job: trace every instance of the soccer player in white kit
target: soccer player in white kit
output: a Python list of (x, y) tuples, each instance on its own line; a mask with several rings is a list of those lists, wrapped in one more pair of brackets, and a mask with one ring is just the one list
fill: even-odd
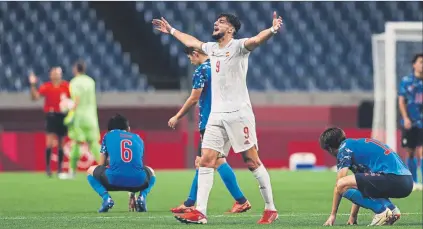
[(235, 153), (241, 153), (245, 162), (258, 181), (261, 194), (265, 202), (265, 209), (262, 217), (257, 223), (262, 224), (270, 224), (278, 218), (278, 214), (274, 204), (270, 178), (269, 174), (260, 160), (257, 152), (258, 148), (255, 124), (255, 119), (250, 100), (246, 82), (248, 66), (248, 59), (250, 52), (277, 33), (282, 24), (282, 19), (274, 11), (272, 27), (262, 31), (254, 37), (241, 39), (234, 39), (234, 35), (240, 30), (241, 24), (238, 18), (231, 14), (220, 14), (214, 24), (212, 38), (217, 41), (204, 43), (192, 36), (181, 32), (172, 27), (164, 18), (153, 20), (154, 28), (164, 33), (170, 33), (186, 46), (201, 49), (210, 57), (212, 72), (211, 80), (212, 100), (211, 111), (202, 145), (202, 154), (199, 171), (198, 182), (197, 207), (191, 212), (175, 215), (178, 220), (185, 223), (206, 224), (207, 220), (206, 212), (208, 199), (213, 183), (214, 166), (219, 155), (227, 153), (224, 149), (225, 144), (230, 143)]

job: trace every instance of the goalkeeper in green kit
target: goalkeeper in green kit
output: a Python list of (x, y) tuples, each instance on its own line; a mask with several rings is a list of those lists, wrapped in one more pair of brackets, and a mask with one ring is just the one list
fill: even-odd
[(68, 127), (68, 135), (72, 143), (69, 161), (70, 161), (69, 178), (74, 178), (77, 170), (77, 164), (80, 158), (80, 144), (87, 143), (92, 154), (97, 162), (100, 160), (100, 143), (99, 145), (100, 136), (98, 120), (95, 87), (95, 81), (90, 77), (85, 74), (86, 65), (82, 62), (78, 62), (74, 65), (73, 70), (74, 77), (70, 82), (70, 90), (71, 98), (75, 104), (66, 117), (64, 122)]

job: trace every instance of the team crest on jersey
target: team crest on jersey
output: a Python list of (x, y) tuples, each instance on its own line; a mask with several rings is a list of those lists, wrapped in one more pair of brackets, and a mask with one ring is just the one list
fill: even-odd
[(414, 85), (410, 85), (408, 88), (408, 91), (411, 92), (414, 90)]
[(225, 55), (227, 56), (225, 57), (227, 57), (231, 56), (230, 55), (229, 51), (228, 53), (227, 51)]

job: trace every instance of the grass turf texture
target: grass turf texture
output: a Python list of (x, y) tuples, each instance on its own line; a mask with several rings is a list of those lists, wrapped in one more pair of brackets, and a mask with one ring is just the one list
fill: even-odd
[[(55, 178), (48, 178), (42, 173), (0, 173), (0, 228), (67, 228), (90, 229), (99, 228), (104, 229), (111, 228), (115, 229), (140, 228), (195, 228), (200, 227), (224, 229), (251, 228), (321, 228), (330, 212), (335, 173), (331, 172), (292, 172), (272, 170), (271, 175), (275, 202), (280, 214), (280, 220), (272, 225), (257, 225), (256, 221), (260, 218), (264, 204), (259, 192), (257, 183), (249, 171), (237, 170), (236, 174), (242, 190), (251, 203), (253, 208), (249, 212), (235, 215), (223, 214), (233, 205), (233, 200), (217, 174), (215, 174), (215, 183), (211, 193), (209, 204), (209, 219), (207, 225), (187, 225), (177, 222), (168, 210), (184, 201), (187, 195), (194, 173), (193, 171), (158, 171), (156, 184), (147, 200), (149, 213), (128, 212), (128, 195), (124, 192), (111, 193), (115, 203), (114, 208), (108, 213), (100, 214), (96, 212), (101, 203), (100, 197), (91, 189), (84, 174), (79, 174), (76, 180), (59, 180)], [(393, 199), (394, 203), (399, 206), (403, 214), (401, 219), (396, 225), (389, 228), (422, 228), (422, 192), (413, 192), (407, 199)], [(344, 198), (340, 205), (339, 213), (336, 223), (336, 227), (345, 227), (351, 203)], [(353, 228), (364, 228), (371, 220), (373, 215), (367, 209), (361, 209), (358, 221), (359, 227)]]

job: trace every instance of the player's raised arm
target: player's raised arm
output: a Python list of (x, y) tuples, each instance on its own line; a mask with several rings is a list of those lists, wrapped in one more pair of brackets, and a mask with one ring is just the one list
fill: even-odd
[(249, 40), (245, 41), (244, 45), (247, 50), (252, 51), (257, 47), (266, 41), (275, 34), (279, 31), (283, 23), (282, 22), (282, 17), (278, 17), (276, 12), (273, 13), (273, 18), (272, 27), (268, 29), (266, 29), (262, 31), (257, 35), (248, 39)]
[(38, 80), (38, 78), (36, 76), (33, 72), (31, 72), (28, 78), (29, 80), (31, 91), (31, 99), (34, 100), (34, 101), (39, 99), (40, 97), (41, 99), (41, 94), (40, 92), (42, 88), (40, 88), (40, 91), (38, 90), (36, 85)]
[(170, 25), (164, 17), (161, 17), (161, 19), (153, 19), (152, 23), (155, 27), (155, 29), (161, 32), (172, 35), (187, 47), (191, 47), (202, 50), (201, 49), (201, 47), (203, 43), (196, 38), (190, 35), (177, 30)]

